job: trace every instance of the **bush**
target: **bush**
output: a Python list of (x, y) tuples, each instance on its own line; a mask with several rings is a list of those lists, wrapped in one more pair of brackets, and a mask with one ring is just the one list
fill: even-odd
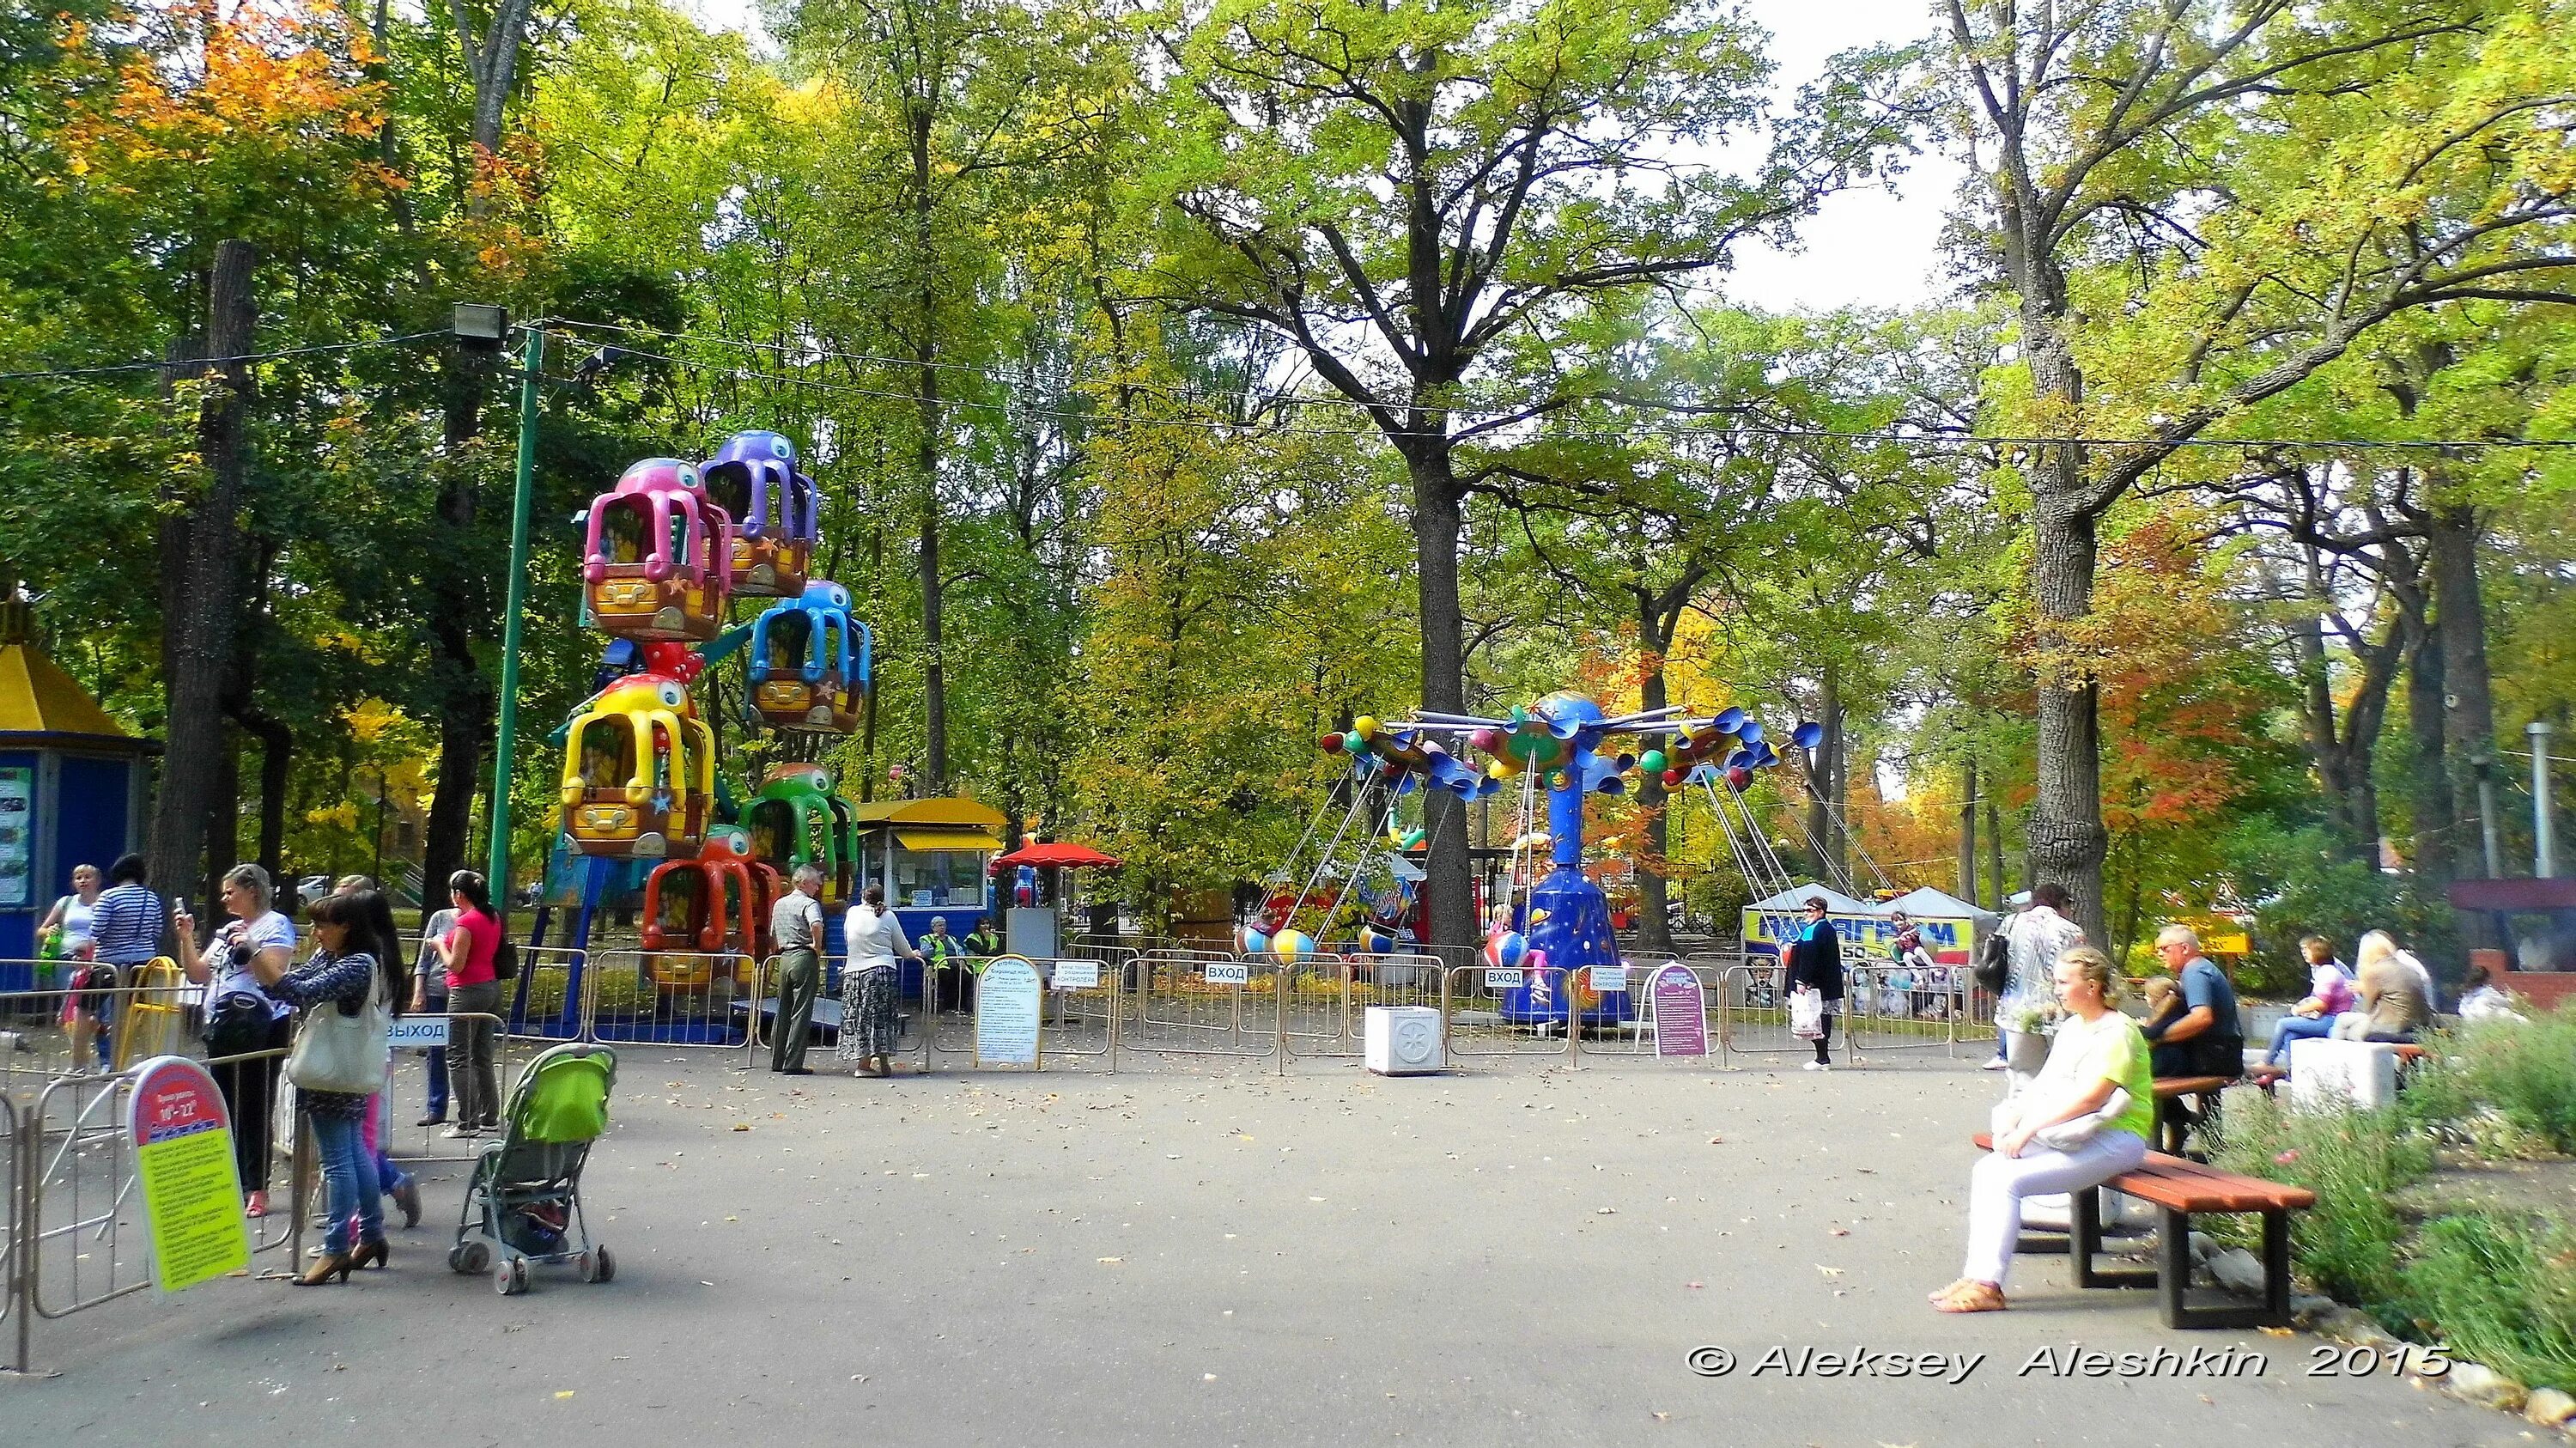
[(2576, 1010), (2554, 1010), (2531, 1020), (2479, 1020), (2431, 1039), (2432, 1054), (2406, 1085), (2406, 1110), (2421, 1122), (2460, 1128), (2477, 1137), (2480, 1118), (2492, 1118), (2504, 1128), (2498, 1139), (2538, 1139), (2556, 1152), (2576, 1152)]
[(2331, 1295), (2366, 1306), (2396, 1326), (2403, 1320), (2384, 1306), (2395, 1301), (2402, 1281), (2400, 1248), (2407, 1227), (2391, 1199), (2396, 1190), (2429, 1174), (2433, 1164), (2432, 1147), (2395, 1111), (2292, 1111), (2259, 1096), (2240, 1105), (2232, 1099), (2211, 1161), (2221, 1169), (2307, 1187), (2318, 1195), (2316, 1207), (2292, 1215), (2292, 1256), (2297, 1269)]
[(2250, 821), (2229, 836), (2221, 848), (2242, 896), (2256, 900), (2255, 954), (2236, 966), (2236, 984), (2251, 995), (2293, 996), (2304, 993), (2309, 974), (2296, 944), (2307, 933), (2323, 934), (2334, 942), (2340, 955), (2349, 962), (2360, 934), (2371, 929), (2388, 929), (2439, 973), (2452, 952), (2454, 920), (2445, 902), (2415, 893), (2408, 883), (2349, 857), (2321, 825), (2289, 831), (2269, 819)]
[(2436, 1219), (2423, 1229), (2420, 1255), (2406, 1270), (2407, 1311), (2436, 1329), (2456, 1357), (2484, 1364), (2529, 1386), (2576, 1390), (2576, 1235), (2555, 1221), (2536, 1226), (2489, 1212)]

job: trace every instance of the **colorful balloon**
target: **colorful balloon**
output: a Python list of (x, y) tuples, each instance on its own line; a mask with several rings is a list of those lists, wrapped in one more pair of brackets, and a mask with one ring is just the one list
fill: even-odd
[(1520, 966), (1528, 952), (1528, 941), (1520, 933), (1507, 930), (1497, 930), (1487, 938), (1482, 953), (1487, 965), (1501, 969), (1512, 969)]
[(1667, 756), (1662, 750), (1650, 749), (1642, 754), (1637, 761), (1637, 767), (1644, 772), (1652, 774), (1661, 774), (1668, 768)]
[(1291, 929), (1280, 932), (1268, 942), (1270, 951), (1284, 961), (1295, 961), (1302, 960), (1316, 953), (1317, 945), (1313, 938), (1302, 932)]

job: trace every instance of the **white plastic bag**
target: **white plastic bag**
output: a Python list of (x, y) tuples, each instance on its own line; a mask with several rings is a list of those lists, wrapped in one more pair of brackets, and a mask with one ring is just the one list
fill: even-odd
[(1815, 1040), (1824, 1037), (1824, 999), (1816, 990), (1802, 988), (1792, 993), (1790, 1003), (1790, 1019), (1792, 1034), (1802, 1039)]

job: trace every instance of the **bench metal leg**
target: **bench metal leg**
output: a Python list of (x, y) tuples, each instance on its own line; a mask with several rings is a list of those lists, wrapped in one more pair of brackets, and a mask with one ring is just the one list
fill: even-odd
[(2100, 1270), (2093, 1263), (2103, 1248), (2099, 1187), (2083, 1189), (2071, 1195), (2071, 1228), (2068, 1244), (2074, 1285), (2080, 1288), (2147, 1287), (2159, 1281), (2158, 1272), (2132, 1268)]
[(2290, 1269), (2288, 1219), (2286, 1211), (2263, 1211), (2264, 1302), (2259, 1306), (2192, 1307), (2188, 1302), (2192, 1264), (2188, 1244), (2190, 1214), (2167, 1208), (2163, 1212), (2159, 1249), (2159, 1297), (2165, 1326), (2177, 1330), (2289, 1326)]

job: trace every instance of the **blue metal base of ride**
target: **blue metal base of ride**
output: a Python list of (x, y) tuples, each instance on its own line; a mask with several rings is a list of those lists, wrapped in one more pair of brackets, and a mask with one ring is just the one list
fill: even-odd
[[(1574, 865), (1559, 864), (1532, 888), (1528, 900), (1527, 941), (1532, 952), (1543, 952), (1547, 967), (1560, 974), (1543, 1000), (1525, 986), (1506, 991), (1499, 1015), (1506, 1023), (1528, 1025), (1567, 1021), (1572, 1008), (1570, 983), (1575, 973), (1596, 966), (1620, 965), (1605, 893)], [(1595, 1005), (1581, 1011), (1581, 1023), (1588, 1027), (1616, 1026), (1636, 1016), (1627, 991), (1598, 995)]]

